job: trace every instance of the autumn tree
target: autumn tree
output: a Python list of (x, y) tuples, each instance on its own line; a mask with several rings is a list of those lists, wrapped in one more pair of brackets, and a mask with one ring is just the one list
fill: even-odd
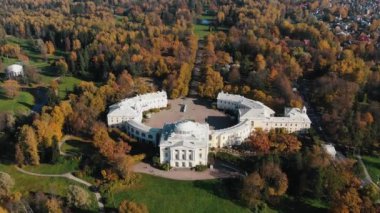
[(221, 76), (219, 72), (215, 71), (210, 67), (207, 67), (205, 70), (205, 76), (204, 83), (201, 83), (198, 88), (200, 96), (205, 97), (216, 97), (217, 93), (221, 91), (222, 90), (224, 85), (223, 81), (223, 77)]
[(38, 72), (37, 69), (31, 66), (25, 66), (24, 69), (24, 82), (27, 83), (39, 83), (41, 79), (41, 77)]
[(266, 62), (264, 56), (262, 54), (258, 54), (256, 57), (255, 61), (256, 63), (256, 67), (257, 71), (263, 71), (266, 67)]
[(117, 79), (117, 83), (119, 87), (119, 93), (123, 96), (120, 98), (124, 98), (129, 94), (133, 92), (134, 82), (132, 76), (127, 72), (129, 71), (124, 70), (119, 76)]
[(115, 168), (121, 178), (126, 179), (129, 177), (132, 171), (131, 169), (134, 164), (144, 159), (145, 157), (145, 155), (143, 154), (141, 155), (133, 155), (135, 156), (127, 155), (117, 155), (115, 158), (114, 162)]
[(243, 199), (247, 204), (247, 205), (251, 207), (255, 207), (262, 202), (262, 196), (263, 190), (265, 186), (265, 182), (258, 172), (254, 172), (248, 176), (244, 179), (243, 188), (241, 195)]
[(269, 163), (265, 165), (259, 170), (261, 175), (265, 181), (266, 192), (269, 197), (273, 197), (280, 196), (284, 195), (288, 187), (288, 180), (286, 174), (282, 172), (280, 166), (273, 163)]
[(119, 206), (119, 213), (148, 213), (148, 211), (147, 207), (142, 204), (140, 204), (127, 200), (125, 200), (121, 202)]
[(0, 198), (2, 198), (6, 197), (10, 195), (11, 191), (15, 184), (15, 182), (11, 176), (7, 173), (3, 172), (0, 172)]
[(274, 130), (270, 131), (269, 137), (272, 142), (274, 151), (282, 153), (293, 153), (298, 152), (301, 148), (301, 143), (295, 135), (287, 133), (283, 131), (277, 131)]
[(286, 174), (282, 172), (280, 167), (276, 164), (272, 163), (265, 163), (259, 170), (254, 172), (248, 176), (244, 180), (243, 185), (241, 193), (242, 198), (251, 208), (256, 207), (262, 203), (262, 201), (270, 201), (270, 199), (284, 195), (288, 187), (288, 179)]
[(18, 82), (14, 80), (6, 80), (3, 84), (3, 86), (2, 86), (5, 92), (5, 95), (9, 98), (16, 98), (14, 97), (18, 96), (20, 90), (20, 86)]
[(57, 60), (54, 65), (54, 66), (57, 70), (57, 71), (60, 75), (64, 75), (67, 74), (68, 70), (68, 66), (66, 62), (62, 57), (61, 59)]
[[(16, 157), (18, 155), (24, 157), (19, 157), (19, 159), (24, 159), (24, 162), (19, 162), (19, 164), (26, 164), (37, 165), (39, 164), (40, 158), (38, 152), (38, 144), (36, 135), (34, 130), (31, 126), (25, 125), (23, 125), (18, 135), (18, 140), (19, 152), (21, 153), (16, 153)], [(16, 150), (17, 152), (17, 148), (16, 146)]]
[(84, 189), (83, 188), (76, 185), (70, 185), (69, 188), (68, 192), (67, 197), (69, 204), (74, 206), (78, 208), (80, 208), (88, 206), (90, 203), (90, 196), (88, 192)]
[[(104, 124), (98, 123), (97, 123), (93, 126), (92, 130), (93, 134), (93, 142), (95, 147), (99, 149), (99, 151), (103, 156), (112, 161), (121, 156), (124, 156), (130, 149), (130, 148), (127, 143), (126, 143), (122, 141), (117, 142), (112, 139), (109, 135), (107, 129)], [(128, 159), (122, 158), (120, 160), (122, 164), (128, 163)], [(124, 171), (125, 166), (121, 166), (121, 171)]]
[(253, 151), (255, 151), (263, 153), (268, 153), (270, 150), (271, 146), (271, 142), (269, 139), (268, 134), (261, 130), (262, 129), (258, 129), (249, 137), (249, 141), (247, 143), (248, 147)]
[(47, 41), (46, 43), (45, 41), (46, 49), (46, 53), (50, 55), (54, 54), (55, 50), (55, 47), (52, 41)]
[(81, 49), (81, 44), (80, 40), (76, 39), (74, 40), (73, 40), (72, 44), (72, 48), (75, 52), (76, 51)]
[(47, 200), (45, 206), (46, 204), (46, 208), (49, 213), (61, 213), (63, 212), (62, 207), (62, 202), (56, 198), (52, 197), (54, 198), (51, 198)]

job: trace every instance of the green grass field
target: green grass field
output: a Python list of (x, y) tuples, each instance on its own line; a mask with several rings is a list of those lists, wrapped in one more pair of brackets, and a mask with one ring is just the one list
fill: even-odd
[[(49, 55), (46, 59), (41, 55), (39, 51), (36, 47), (36, 41), (32, 39), (27, 39), (17, 38), (13, 36), (7, 36), (6, 41), (9, 43), (18, 44), (21, 48), (23, 53), (29, 57), (29, 64), (39, 70), (41, 78), (41, 86), (50, 86), (51, 81), (59, 77), (59, 75), (49, 64), (56, 59), (65, 55), (65, 53), (59, 50), (56, 50), (55, 55)], [(34, 104), (34, 98), (30, 93), (26, 92), (22, 92), (19, 97), (12, 100), (4, 98), (0, 98), (0, 111), (12, 111), (16, 113), (23, 112), (28, 112)], [(65, 98), (69, 92), (73, 91), (75, 85), (79, 83), (81, 80), (75, 77), (68, 76), (64, 76), (60, 78), (59, 91), (59, 95), (61, 98)], [(2, 60), (5, 67), (12, 64), (19, 62), (19, 60), (15, 58), (7, 58), (3, 57)]]
[(43, 174), (62, 174), (75, 171), (79, 169), (79, 160), (78, 158), (68, 157), (61, 157), (61, 159), (55, 164), (41, 164), (37, 166), (25, 166), (24, 169), (31, 172)]
[[(23, 91), (21, 91), (18, 96), (13, 99), (9, 99), (7, 98), (3, 95), (0, 96), (0, 111), (3, 112), (7, 112), (24, 113), (30, 111), (30, 110), (34, 104), (34, 97), (30, 93)], [(1, 94), (1, 89), (0, 92)]]
[(60, 82), (59, 87), (59, 95), (61, 98), (65, 98), (68, 93), (73, 91), (75, 86), (81, 82), (81, 80), (75, 77), (67, 76), (63, 76), (65, 77), (61, 77), (59, 81)]
[(372, 178), (373, 181), (375, 182), (380, 181), (380, 157), (362, 156), (362, 159), (367, 168), (368, 172)]
[(97, 209), (96, 199), (93, 193), (91, 193), (86, 187), (82, 185), (72, 181), (65, 178), (55, 177), (40, 177), (28, 175), (21, 173), (17, 171), (14, 165), (8, 165), (0, 163), (0, 171), (5, 172), (12, 176), (15, 181), (15, 186), (13, 190), (15, 192), (17, 191), (23, 194), (27, 194), (29, 192), (36, 192), (41, 191), (41, 192), (53, 194), (62, 197), (66, 197), (68, 190), (69, 185), (78, 185), (86, 189), (90, 193), (91, 199), (91, 205), (86, 210), (92, 211), (96, 211)]
[[(122, 200), (129, 199), (139, 203), (145, 204), (148, 208), (150, 212), (187, 212), (191, 213), (198, 212), (249, 212), (246, 208), (242, 207), (225, 197), (224, 186), (219, 180), (197, 181), (182, 181), (170, 180), (147, 175), (142, 175), (138, 184), (134, 187), (125, 191), (115, 193), (113, 197), (116, 206), (118, 206)], [(108, 198), (107, 206), (112, 208), (112, 199)]]
[(198, 23), (204, 21), (208, 22), (212, 22), (215, 18), (215, 16), (203, 15), (198, 18), (197, 21), (194, 26), (194, 31), (196, 35), (197, 35), (200, 40), (203, 40), (205, 36), (206, 36), (212, 32), (212, 28), (210, 28), (208, 23)]

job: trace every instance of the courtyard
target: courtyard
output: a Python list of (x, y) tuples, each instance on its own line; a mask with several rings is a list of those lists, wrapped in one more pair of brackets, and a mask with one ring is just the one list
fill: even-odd
[(173, 123), (182, 120), (190, 120), (201, 123), (208, 123), (211, 129), (221, 129), (229, 127), (236, 124), (236, 119), (232, 116), (228, 115), (223, 112), (216, 109), (216, 107), (213, 107), (214, 101), (206, 99), (186, 98), (178, 99), (168, 100), (168, 104), (170, 105), (169, 109), (165, 109), (158, 111), (160, 112), (150, 114), (149, 118), (145, 119), (144, 122), (147, 125), (154, 128), (162, 128), (165, 123)]

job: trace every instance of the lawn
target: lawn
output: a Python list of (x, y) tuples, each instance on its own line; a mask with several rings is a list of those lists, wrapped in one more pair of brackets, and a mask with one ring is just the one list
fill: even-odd
[(378, 181), (380, 181), (380, 157), (364, 156), (362, 156), (362, 159), (367, 168), (368, 172), (372, 178), (372, 179), (375, 183)]
[(61, 77), (59, 81), (60, 82), (59, 87), (59, 95), (61, 99), (65, 98), (68, 93), (73, 91), (75, 86), (81, 82), (81, 80), (75, 77), (69, 76), (63, 76), (65, 77)]
[(328, 207), (326, 203), (322, 201), (314, 199), (306, 198), (296, 198), (289, 196), (285, 195), (277, 205), (273, 207), (272, 206), (270, 207), (276, 209), (276, 212), (287, 213), (299, 212), (318, 213), (323, 213), (328, 212)]
[(215, 17), (215, 16), (206, 15), (202, 15), (199, 19), (197, 19), (195, 24), (194, 27), (194, 31), (198, 36), (200, 40), (203, 40), (205, 36), (206, 36), (212, 32), (212, 28), (209, 25), (214, 21)]
[(112, 208), (114, 203), (117, 207), (123, 199), (129, 199), (139, 203), (145, 204), (148, 208), (150, 212), (187, 212), (191, 213), (198, 212), (249, 212), (248, 209), (240, 206), (229, 199), (224, 191), (224, 187), (220, 180), (194, 181), (182, 181), (170, 180), (147, 175), (141, 175), (140, 181), (131, 189), (126, 190), (128, 191), (117, 192), (113, 195), (114, 201), (110, 198), (106, 199), (108, 200), (107, 206)]
[[(16, 113), (24, 113), (30, 111), (34, 104), (34, 97), (30, 93), (23, 91), (21, 91), (18, 96), (12, 99), (7, 99), (4, 95), (0, 95), (0, 112), (10, 112), (12, 111)], [(0, 93), (2, 93), (1, 89)]]
[(43, 174), (62, 174), (75, 171), (79, 169), (79, 161), (80, 161), (78, 157), (61, 157), (61, 159), (55, 164), (49, 164), (47, 163), (41, 164), (37, 166), (25, 166), (24, 169), (31, 172)]
[(16, 183), (13, 191), (17, 191), (23, 194), (27, 194), (29, 192), (36, 192), (40, 191), (42, 192), (49, 193), (63, 197), (67, 196), (69, 185), (79, 185), (86, 189), (90, 193), (92, 201), (90, 207), (86, 210), (95, 211), (97, 208), (96, 199), (93, 193), (92, 193), (84, 186), (75, 182), (69, 180), (65, 178), (55, 177), (38, 177), (24, 174), (17, 171), (14, 165), (8, 165), (0, 163), (0, 171), (5, 172), (12, 176)]
[[(50, 85), (51, 81), (59, 77), (59, 74), (50, 66), (51, 62), (60, 57), (65, 56), (65, 52), (58, 50), (57, 49), (54, 55), (50, 55), (45, 59), (40, 53), (35, 44), (36, 41), (32, 39), (25, 39), (19, 38), (12, 36), (7, 36), (6, 41), (9, 43), (18, 44), (21, 48), (23, 53), (29, 57), (29, 65), (30, 65), (36, 68), (40, 71), (42, 85), (43, 84), (46, 86)], [(75, 77), (68, 76), (60, 77), (59, 94), (60, 98), (65, 98), (68, 92), (72, 92), (75, 85), (79, 83), (81, 80)], [(15, 58), (7, 58), (3, 57), (2, 59), (5, 66), (7, 66), (19, 62), (19, 60)]]
[(85, 154), (89, 154), (95, 151), (91, 143), (87, 142), (80, 141), (79, 139), (74, 139), (76, 140), (67, 140), (61, 147), (61, 151), (66, 153), (76, 155), (74, 156), (79, 156)]
[(194, 28), (194, 31), (198, 36), (200, 40), (205, 39), (203, 38), (211, 33), (211, 32), (208, 25), (196, 24)]

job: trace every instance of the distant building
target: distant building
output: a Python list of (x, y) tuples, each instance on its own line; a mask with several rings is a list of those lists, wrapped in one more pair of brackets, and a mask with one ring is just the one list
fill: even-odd
[(326, 144), (322, 145), (323, 148), (326, 152), (328, 154), (333, 158), (335, 159), (337, 152), (335, 148), (332, 144)]
[(18, 64), (14, 64), (9, 66), (6, 68), (6, 74), (8, 78), (10, 78), (19, 76), (23, 76), (24, 74), (23, 70), (23, 66)]
[(207, 165), (208, 153), (209, 132), (209, 128), (208, 124), (203, 124), (191, 121), (186, 120), (171, 124), (165, 124), (162, 130), (159, 148), (160, 148), (160, 163), (169, 163), (171, 167), (194, 167), (197, 165)]

